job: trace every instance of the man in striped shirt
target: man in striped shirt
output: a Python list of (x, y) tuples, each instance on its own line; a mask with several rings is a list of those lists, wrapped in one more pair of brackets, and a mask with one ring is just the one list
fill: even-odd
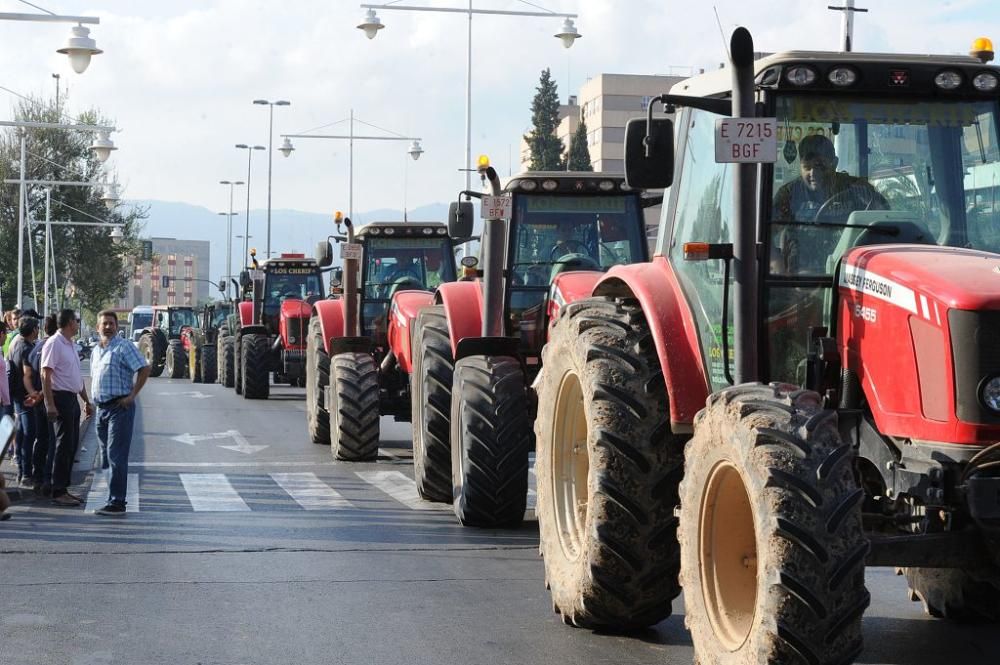
[(107, 516), (125, 516), (126, 506), (128, 460), (133, 431), (136, 398), (148, 378), (151, 369), (135, 345), (119, 336), (117, 314), (110, 309), (98, 313), (98, 329), (102, 338), (91, 354), (92, 393), (98, 408), (97, 433), (102, 447), (102, 466), (110, 466), (109, 496), (107, 504), (95, 512)]

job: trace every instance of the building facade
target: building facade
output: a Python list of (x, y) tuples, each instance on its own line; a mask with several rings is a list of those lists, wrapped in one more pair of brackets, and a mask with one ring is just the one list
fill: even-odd
[[(135, 259), (125, 292), (119, 303), (119, 309), (129, 310), (138, 305), (168, 305), (195, 306), (216, 298), (218, 294), (210, 283), (210, 243), (206, 241), (155, 237), (150, 239), (152, 243), (152, 260), (142, 260), (141, 256)], [(169, 279), (164, 287), (164, 276)]]

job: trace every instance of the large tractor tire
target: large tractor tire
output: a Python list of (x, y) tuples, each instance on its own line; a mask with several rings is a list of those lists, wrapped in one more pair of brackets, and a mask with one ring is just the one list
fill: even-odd
[(314, 315), (309, 323), (306, 354), (306, 373), (304, 378), (306, 391), (307, 422), (310, 438), (313, 443), (326, 445), (330, 445), (330, 419), (324, 402), (325, 388), (329, 385), (330, 367), (330, 359), (324, 348), (319, 317)]
[(350, 461), (374, 461), (377, 457), (380, 432), (378, 369), (372, 356), (364, 353), (341, 353), (330, 359), (330, 391), (332, 403), (330, 407), (331, 452), (335, 459)]
[(1000, 621), (1000, 574), (996, 571), (979, 571), (981, 576), (967, 570), (948, 568), (903, 568), (898, 571), (906, 577), (911, 600), (921, 602), (927, 615), (965, 623), (995, 623)]
[(170, 340), (167, 345), (165, 356), (165, 362), (164, 367), (168, 378), (175, 379), (186, 378), (188, 364), (187, 359), (187, 355), (180, 340)]
[(450, 503), (452, 499), (450, 430), (451, 400), (454, 364), (444, 306), (433, 306), (420, 310), (414, 323), (412, 343), (411, 406), (413, 433), (414, 473), (418, 492), (422, 498), (429, 501)]
[(186, 355), (187, 361), (187, 374), (192, 383), (199, 383), (203, 382), (201, 361), (202, 349), (192, 341), (191, 345)]
[(853, 662), (862, 649), (862, 616), (871, 599), (864, 582), (865, 559), (870, 547), (862, 529), (861, 502), (864, 496), (852, 472), (853, 451), (839, 439), (836, 413), (822, 409), (820, 395), (788, 385), (743, 384), (713, 394), (695, 420), (695, 433), (686, 450), (679, 533), (686, 618), (695, 650), (695, 661), (702, 665), (767, 664), (840, 665)]
[(664, 379), (646, 321), (634, 300), (592, 298), (564, 307), (553, 327), (545, 349), (536, 423), (537, 514), (547, 583), (556, 610), (567, 624), (594, 629), (635, 630), (655, 624), (672, 614), (672, 600), (679, 595), (680, 556), (674, 515), (683, 469), (683, 449), (686, 438), (672, 433)]
[(141, 335), (138, 345), (139, 350), (145, 359), (147, 364), (151, 369), (150, 376), (154, 377), (158, 377), (164, 372), (164, 355), (161, 343), (156, 335), (146, 333)]
[(245, 399), (267, 399), (269, 395), (269, 383), (270, 375), (268, 359), (270, 352), (270, 344), (266, 335), (251, 334), (243, 336), (241, 352), (241, 374), (243, 382), (243, 389), (242, 393)]
[(454, 368), (451, 414), (452, 493), (454, 511), (462, 525), (480, 527), (516, 527), (522, 522), (526, 508), (529, 458), (532, 434), (525, 374), (517, 358), (502, 356), (471, 356), (457, 361)]
[(234, 363), (235, 355), (234, 342), (235, 338), (232, 336), (219, 337), (217, 358), (218, 370), (218, 379), (220, 384), (227, 388), (234, 388), (235, 380), (235, 372)]
[(213, 384), (217, 382), (217, 367), (216, 346), (207, 344), (201, 347), (200, 354), (200, 371), (202, 383)]
[(243, 395), (243, 377), (242, 368), (243, 336), (238, 336), (234, 338), (234, 389), (237, 395)]

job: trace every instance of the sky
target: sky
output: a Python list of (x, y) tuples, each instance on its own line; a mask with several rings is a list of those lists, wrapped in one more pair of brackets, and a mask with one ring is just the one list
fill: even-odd
[[(218, 180), (247, 180), (247, 152), (235, 149), (234, 143), (268, 144), (268, 109), (251, 103), (256, 98), (291, 100), (291, 107), (274, 108), (272, 207), (328, 214), (348, 208), (348, 142), (295, 139), (296, 151), (287, 160), (277, 151), (281, 133), (297, 133), (348, 118), (353, 108), (356, 118), (401, 135), (421, 137), (425, 152), (417, 163), (406, 156), (407, 142), (358, 141), (354, 149), (354, 210), (412, 207), (454, 199), (463, 182), (467, 18), (459, 14), (379, 10), (385, 29), (371, 42), (356, 27), (365, 14), (354, 0), (31, 0), (53, 13), (101, 17), (91, 33), (103, 51), (82, 76), (71, 71), (67, 58), (55, 53), (68, 36), (70, 25), (0, 21), (0, 86), (31, 95), (53, 95), (58, 72), (70, 113), (97, 106), (121, 128), (113, 138), (119, 148), (110, 162), (127, 199), (178, 201), (222, 211), (228, 207), (228, 190)], [(583, 37), (568, 51), (554, 38), (562, 19), (477, 16), (473, 21), (473, 156), (486, 153), (504, 176), (516, 161), (520, 135), (529, 129), (531, 100), (542, 68), (551, 68), (563, 100), (590, 77), (600, 73), (683, 74), (694, 68), (714, 68), (726, 57), (712, 2), (668, 0), (531, 0), (551, 11), (579, 14), (576, 24)], [(1000, 3), (995, 0), (857, 0), (869, 13), (856, 15), (855, 50), (888, 52), (965, 53), (976, 36), (1000, 37)], [(841, 18), (827, 9), (832, 0), (714, 0), (725, 33), (740, 24), (750, 28), (759, 51), (838, 49)], [(267, 152), (254, 152), (251, 170), (250, 208), (259, 210), (267, 205)], [(518, 0), (475, 0), (476, 8), (537, 11)], [(437, 7), (464, 6), (464, 0), (408, 0), (401, 4)], [(0, 118), (9, 118), (16, 98), (0, 89)], [(16, 0), (0, 0), (0, 12), (36, 12)], [(235, 209), (246, 209), (246, 190), (238, 188)], [(339, 134), (349, 129), (343, 121), (322, 131)], [(358, 123), (356, 133), (388, 135)]]

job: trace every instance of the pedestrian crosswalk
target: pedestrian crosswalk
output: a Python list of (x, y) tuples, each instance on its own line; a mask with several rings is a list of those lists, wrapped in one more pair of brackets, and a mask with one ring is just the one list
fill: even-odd
[[(172, 472), (143, 468), (141, 472), (128, 474), (127, 512), (184, 512), (207, 513), (227, 512), (322, 511), (381, 510), (405, 509), (422, 513), (449, 512), (451, 505), (424, 501), (420, 498), (411, 475), (395, 469), (362, 470), (321, 477), (313, 472), (233, 473), (204, 473)], [(106, 471), (95, 471), (87, 494), (85, 510), (91, 513), (104, 505), (108, 498), (108, 476)], [(535, 498), (535, 476), (532, 468), (529, 480), (527, 519), (533, 518)]]

